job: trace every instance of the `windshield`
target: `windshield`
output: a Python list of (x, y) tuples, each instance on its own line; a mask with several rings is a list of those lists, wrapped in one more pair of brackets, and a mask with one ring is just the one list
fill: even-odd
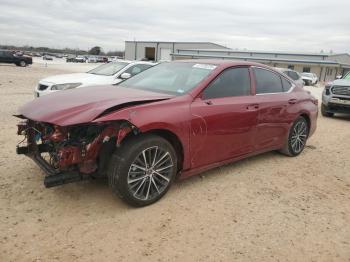
[(126, 62), (112, 62), (110, 63), (104, 64), (98, 67), (87, 72), (87, 73), (99, 75), (111, 76), (115, 74), (129, 64)]
[(304, 76), (309, 77), (313, 77), (313, 74), (311, 73), (300, 73)]
[(153, 67), (123, 82), (119, 86), (127, 87), (158, 92), (179, 95), (186, 93), (192, 89), (212, 72), (217, 66), (210, 64), (206, 64), (182, 62), (173, 62), (171, 63), (163, 63)]

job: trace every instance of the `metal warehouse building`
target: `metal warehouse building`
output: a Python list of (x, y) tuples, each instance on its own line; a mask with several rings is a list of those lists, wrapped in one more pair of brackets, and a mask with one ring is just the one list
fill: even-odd
[(322, 53), (318, 54), (306, 53), (271, 52), (249, 51), (239, 51), (231, 49), (205, 49), (197, 48), (193, 49), (187, 48), (179, 48), (174, 52), (172, 54), (172, 60), (189, 59), (221, 59), (240, 60), (257, 62), (269, 65), (274, 67), (289, 68), (301, 72), (311, 72), (317, 74), (320, 81), (325, 81), (334, 80), (337, 75), (343, 75), (350, 71), (350, 55), (345, 53), (341, 54), (326, 54)]
[(210, 50), (214, 49), (219, 50), (229, 50), (229, 48), (214, 43), (206, 42), (173, 42), (151, 41), (125, 41), (125, 59), (130, 60), (142, 60), (142, 59), (154, 61), (167, 61), (172, 60), (171, 54), (176, 52), (180, 49), (203, 49)]

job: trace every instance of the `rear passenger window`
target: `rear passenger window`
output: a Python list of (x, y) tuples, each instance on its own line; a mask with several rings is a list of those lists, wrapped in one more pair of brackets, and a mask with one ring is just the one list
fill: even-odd
[(243, 96), (250, 95), (250, 79), (249, 72), (248, 68), (231, 68), (227, 69), (222, 73), (204, 90), (203, 95), (204, 99), (216, 98), (238, 96)]
[(283, 92), (283, 88), (281, 78), (280, 76), (270, 71), (264, 69), (258, 68), (254, 69), (256, 81), (256, 94), (272, 93), (276, 93)]
[(281, 77), (282, 81), (283, 89), (285, 92), (289, 90), (292, 86), (292, 85), (288, 80), (283, 77)]

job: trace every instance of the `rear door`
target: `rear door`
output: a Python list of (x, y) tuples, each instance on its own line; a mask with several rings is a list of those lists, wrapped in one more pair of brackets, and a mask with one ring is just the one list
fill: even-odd
[(286, 135), (289, 129), (289, 125), (295, 116), (290, 109), (294, 105), (298, 103), (297, 99), (293, 92), (290, 91), (293, 85), (288, 79), (274, 72), (264, 68), (254, 67), (253, 71), (254, 71), (255, 82), (256, 102), (259, 106), (257, 125), (255, 140), (255, 150), (259, 151), (267, 149), (272, 149), (283, 144)]
[(258, 110), (257, 105), (253, 103), (254, 97), (251, 91), (250, 70), (246, 67), (225, 69), (215, 80), (211, 82), (203, 92), (201, 96), (194, 100), (191, 106), (192, 119), (191, 124), (190, 144), (191, 148), (191, 167), (194, 168), (225, 160), (252, 152), (253, 148), (253, 139), (256, 125)]

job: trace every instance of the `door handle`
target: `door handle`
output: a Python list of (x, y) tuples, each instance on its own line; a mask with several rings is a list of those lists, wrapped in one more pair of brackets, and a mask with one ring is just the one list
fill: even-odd
[(247, 110), (252, 111), (259, 109), (259, 104), (251, 104), (253, 105), (248, 105), (246, 108)]
[(208, 105), (212, 105), (213, 104), (212, 101), (208, 100), (207, 101), (203, 101)]
[(296, 104), (297, 103), (297, 99), (291, 99), (287, 101), (289, 102), (287, 103), (292, 104)]

